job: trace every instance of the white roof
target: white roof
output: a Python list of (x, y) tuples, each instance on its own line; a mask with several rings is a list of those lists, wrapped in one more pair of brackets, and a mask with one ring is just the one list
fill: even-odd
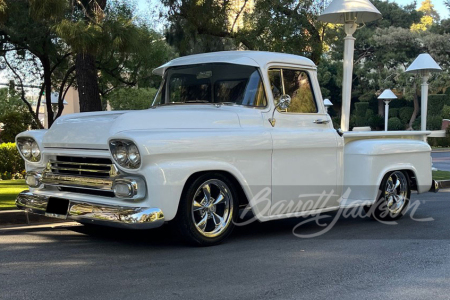
[(311, 68), (315, 68), (317, 66), (309, 59), (301, 56), (289, 54), (260, 51), (223, 51), (221, 52), (214, 52), (192, 55), (181, 57), (173, 60), (153, 70), (153, 74), (162, 76), (167, 68), (177, 66), (210, 63), (226, 63), (253, 66), (262, 68), (269, 63), (286, 63), (304, 66)]

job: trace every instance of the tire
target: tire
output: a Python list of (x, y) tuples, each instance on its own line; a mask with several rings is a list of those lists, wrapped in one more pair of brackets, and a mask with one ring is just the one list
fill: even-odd
[(367, 214), (372, 218), (379, 221), (392, 221), (400, 219), (404, 214), (408, 207), (410, 200), (411, 190), (407, 173), (400, 171), (393, 171), (385, 175), (379, 187), (379, 196), (377, 200), (373, 205), (364, 207)]
[(238, 195), (234, 184), (225, 176), (220, 173), (211, 172), (202, 175), (187, 184), (183, 192), (176, 217), (172, 222), (176, 227), (183, 238), (192, 244), (200, 246), (210, 246), (218, 244), (225, 240), (231, 233), (238, 216)]

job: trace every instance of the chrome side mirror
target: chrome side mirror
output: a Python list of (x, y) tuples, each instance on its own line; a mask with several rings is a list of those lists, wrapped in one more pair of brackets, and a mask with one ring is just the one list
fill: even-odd
[(291, 102), (291, 97), (289, 95), (285, 94), (281, 96), (278, 103), (275, 108), (279, 108), (283, 110), (287, 109), (290, 106)]
[(291, 98), (289, 95), (285, 94), (280, 97), (279, 101), (275, 107), (273, 111), (272, 116), (269, 120), (273, 128), (275, 125), (276, 121), (274, 118), (274, 114), (276, 109), (278, 108), (282, 110), (284, 110), (288, 108), (290, 106), (291, 102)]

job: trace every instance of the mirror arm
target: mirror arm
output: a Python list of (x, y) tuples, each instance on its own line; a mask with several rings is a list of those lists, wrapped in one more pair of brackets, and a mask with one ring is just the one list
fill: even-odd
[(279, 105), (276, 105), (273, 110), (272, 115), (272, 117), (268, 119), (268, 120), (272, 126), (273, 127), (275, 126), (276, 120), (274, 119), (274, 115), (275, 111)]

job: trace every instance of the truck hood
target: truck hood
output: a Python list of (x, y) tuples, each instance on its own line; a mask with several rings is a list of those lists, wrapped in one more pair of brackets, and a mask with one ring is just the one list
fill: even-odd
[(44, 136), (43, 141), (43, 147), (81, 148), (107, 149), (107, 142), (110, 137), (122, 131), (137, 130), (180, 129), (180, 130), (193, 129), (203, 129), (240, 128), (240, 121), (237, 113), (233, 111), (211, 105), (173, 105), (138, 111), (121, 111), (80, 113), (68, 115), (59, 118), (47, 132)]

